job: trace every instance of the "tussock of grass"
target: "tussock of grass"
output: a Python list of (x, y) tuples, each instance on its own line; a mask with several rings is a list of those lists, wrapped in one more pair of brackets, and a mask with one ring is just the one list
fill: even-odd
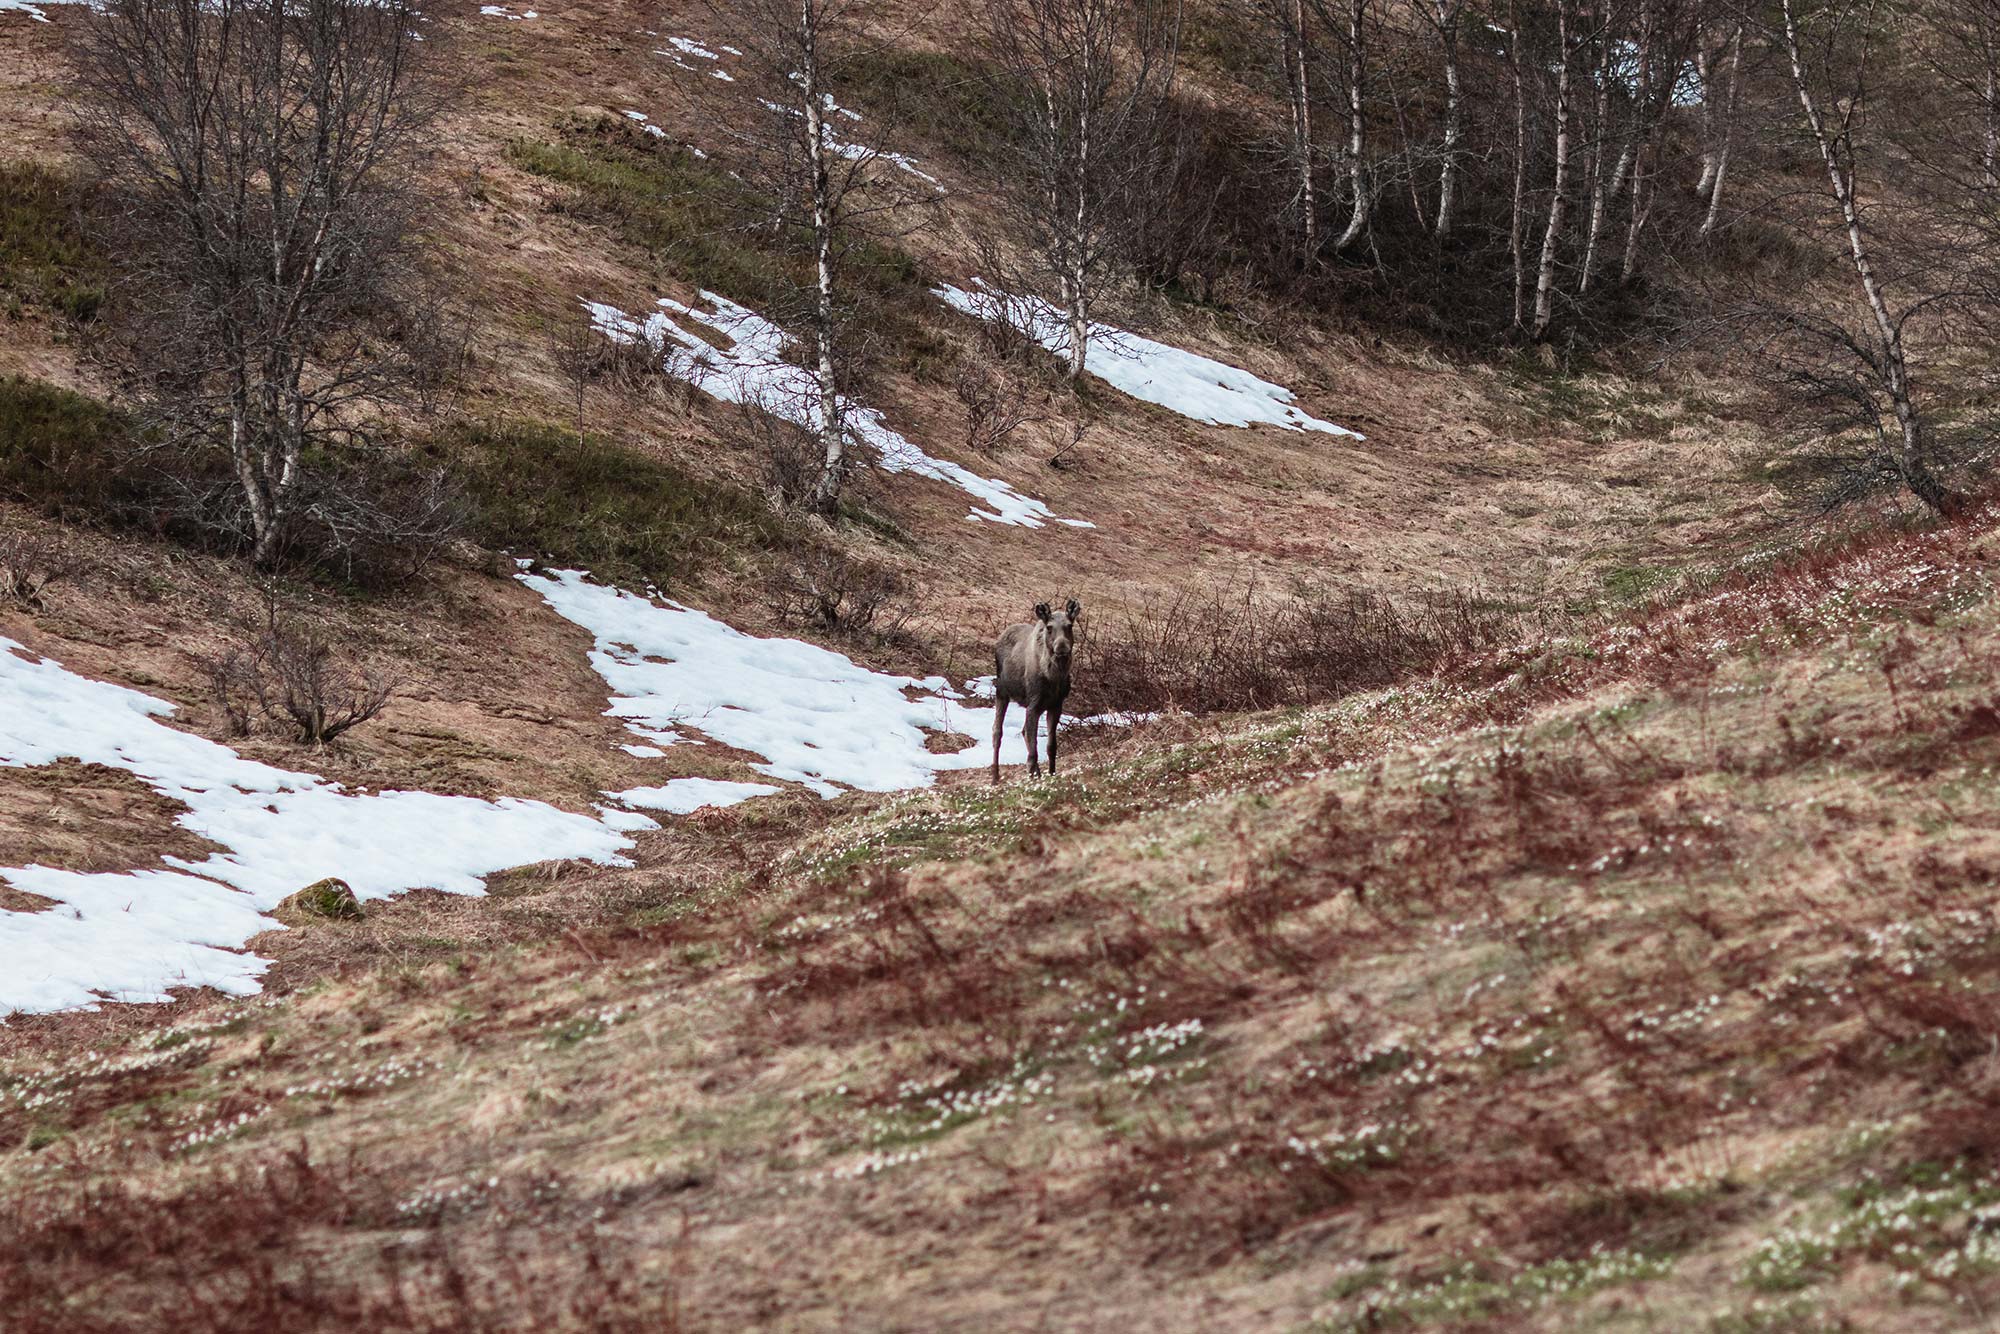
[(474, 504), (473, 536), (489, 545), (537, 553), (554, 562), (583, 567), (611, 582), (681, 586), (703, 569), (768, 550), (788, 547), (801, 540), (799, 532), (747, 487), (696, 478), (673, 465), (594, 437), (532, 421), (477, 423), (457, 429), (447, 445)]
[(100, 518), (121, 490), (119, 480), (123, 466), (119, 445), (128, 439), (126, 421), (102, 402), (44, 382), (22, 377), (0, 377), (0, 495), (31, 505), (57, 518)]
[(0, 163), (0, 300), (10, 315), (19, 316), (26, 305), (37, 305), (81, 321), (94, 317), (103, 299), (103, 263), (83, 233), (77, 187), (70, 177), (55, 168), (35, 162)]

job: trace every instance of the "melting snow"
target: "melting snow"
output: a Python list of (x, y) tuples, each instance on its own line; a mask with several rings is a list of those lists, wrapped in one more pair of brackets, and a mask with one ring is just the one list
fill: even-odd
[(733, 805), (755, 796), (776, 792), (781, 789), (769, 784), (716, 780), (696, 777), (671, 780), (662, 786), (640, 787), (606, 795), (628, 806), (684, 815), (703, 808)]
[[(790, 339), (782, 329), (743, 307), (705, 290), (701, 298), (713, 311), (704, 312), (664, 297), (658, 302), (661, 312), (638, 319), (613, 306), (589, 301), (582, 302), (596, 327), (615, 342), (646, 345), (662, 356), (665, 372), (722, 401), (754, 405), (804, 429), (813, 430), (815, 379), (811, 372), (782, 358)], [(959, 465), (927, 455), (887, 425), (880, 413), (849, 401), (845, 410), (850, 432), (880, 453), (880, 466), (887, 472), (909, 472), (951, 484), (970, 494), (986, 508), (974, 507), (968, 519), (1037, 528), (1051, 520), (1077, 527), (1093, 527), (1086, 520), (1057, 519), (1043, 502), (1021, 494), (999, 479), (984, 478)], [(729, 346), (720, 349), (675, 322), (673, 314), (698, 323), (723, 336)]]
[[(801, 783), (828, 797), (844, 786), (872, 792), (929, 786), (938, 771), (980, 768), (990, 762), (991, 709), (967, 701), (942, 677), (920, 679), (871, 671), (834, 651), (801, 641), (750, 636), (693, 608), (587, 582), (581, 571), (518, 576), (557, 612), (594, 635), (591, 663), (613, 692), (608, 712), (639, 734), (698, 718), (700, 730), (717, 741), (761, 756), (753, 768), (774, 779)], [(1024, 765), (1027, 758), (1018, 709), (1010, 716), (1001, 762)], [(936, 754), (926, 747), (926, 730), (973, 736), (974, 743), (959, 752)], [(679, 786), (709, 780), (680, 780), (662, 789), (638, 789), (637, 793), (715, 792)], [(610, 794), (616, 800), (653, 806), (629, 793)]]
[(716, 62), (720, 58), (715, 52), (692, 40), (679, 37), (666, 37), (666, 41), (679, 52)]
[[(719, 61), (720, 57), (713, 51), (692, 40), (678, 37), (666, 37), (673, 50), (655, 50), (654, 54), (665, 56), (678, 68), (695, 72), (699, 68), (680, 58), (682, 54), (713, 62)], [(712, 77), (724, 81), (734, 82), (734, 77), (720, 67), (708, 71)], [(721, 49), (740, 56), (741, 52), (726, 46)]]
[[(1130, 396), (1159, 405), (1196, 421), (1229, 426), (1268, 424), (1292, 430), (1315, 431), (1362, 439), (1360, 433), (1307, 415), (1295, 406), (1292, 391), (1263, 380), (1241, 369), (1103, 324), (1091, 322), (1085, 369)], [(983, 320), (1004, 322), (1060, 356), (1070, 345), (1063, 313), (1041, 298), (1003, 294), (975, 280), (976, 292), (944, 284), (934, 293), (956, 308)]]
[(639, 124), (646, 134), (656, 137), (666, 138), (665, 131), (658, 126), (651, 123), (647, 114), (636, 110), (624, 109), (621, 114)]
[(248, 937), (277, 925), (264, 914), (287, 894), (324, 875), (344, 878), (364, 900), (422, 887), (479, 895), (485, 874), (541, 860), (579, 858), (619, 865), (629, 818), (613, 825), (534, 801), (478, 799), (418, 792), (352, 793), (314, 776), (246, 760), (225, 746), (162, 724), (174, 706), (133, 690), (76, 675), (50, 659), (30, 661), (13, 642), (0, 637), (0, 767), (37, 767), (68, 757), (121, 769), (189, 808), (176, 823), (226, 849), (197, 862), (166, 858), (172, 868), (89, 874), (40, 867), (0, 868), (0, 880), (59, 905), (40, 912), (0, 911), (0, 1013), (89, 1007), (99, 1000), (159, 1001), (172, 987), (206, 985), (237, 994), (253, 992), (267, 961), (239, 950)]
[[(946, 189), (937, 179), (918, 167), (915, 159), (903, 154), (875, 149), (863, 144), (841, 138), (829, 123), (822, 121), (827, 146), (837, 154), (851, 161), (865, 161), (875, 159), (885, 161), (930, 184), (942, 194)], [(822, 95), (827, 112), (858, 121), (862, 118), (859, 114), (838, 105), (830, 95)], [(758, 102), (768, 110), (780, 115), (796, 114), (794, 109), (760, 98)]]
[(500, 17), (509, 21), (530, 20), (536, 19), (540, 16), (537, 11), (531, 10), (516, 13), (509, 6), (493, 5), (481, 6), (480, 14), (487, 16)]

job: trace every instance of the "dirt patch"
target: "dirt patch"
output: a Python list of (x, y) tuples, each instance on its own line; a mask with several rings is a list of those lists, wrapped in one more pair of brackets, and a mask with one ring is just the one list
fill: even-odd
[(160, 794), (126, 771), (67, 758), (35, 768), (0, 768), (0, 844), (7, 865), (35, 864), (80, 872), (119, 871), (158, 864), (163, 856), (200, 860), (218, 847), (177, 825), (174, 819), (189, 808)]

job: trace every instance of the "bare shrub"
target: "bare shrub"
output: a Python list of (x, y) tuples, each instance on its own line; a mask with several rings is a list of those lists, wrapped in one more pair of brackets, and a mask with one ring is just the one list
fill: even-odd
[(1089, 429), (1089, 424), (1080, 418), (1051, 423), (1044, 431), (1044, 439), (1051, 452), (1045, 463), (1059, 472), (1076, 466), (1075, 454), (1081, 445)]
[(240, 641), (219, 654), (201, 660), (216, 701), (235, 735), (247, 735), (260, 723), (303, 744), (323, 745), (380, 714), (393, 694), (394, 682), (373, 668), (358, 667), (318, 633), (282, 616), (274, 605), (268, 610), (265, 627), (255, 639)]
[(75, 560), (56, 541), (21, 533), (0, 534), (0, 598), (32, 610), (41, 610), (46, 607), (45, 594), (51, 586), (69, 577), (74, 571)]
[(774, 508), (787, 512), (808, 507), (823, 478), (825, 462), (819, 442), (812, 433), (792, 423), (764, 402), (754, 401), (738, 404), (726, 429), (754, 457), (762, 461), (764, 493)]
[(1400, 606), (1378, 592), (1309, 586), (1280, 597), (1263, 596), (1253, 583), (1238, 585), (1188, 584), (1125, 615), (1109, 617), (1091, 637), (1088, 664), (1078, 680), (1095, 708), (1200, 712), (1253, 709), (1318, 702), (1405, 679), (1496, 641), (1505, 623), (1462, 593)]
[(979, 361), (961, 361), (954, 383), (954, 391), (965, 412), (965, 444), (970, 449), (989, 453), (997, 451), (1021, 426), (1040, 420), (1026, 388), (1013, 378)]
[(815, 625), (826, 631), (853, 634), (869, 631), (882, 638), (895, 638), (903, 632), (914, 609), (905, 601), (911, 592), (909, 582), (894, 570), (836, 551), (820, 550), (794, 560), (774, 580), (771, 599), (774, 613), (787, 620)]

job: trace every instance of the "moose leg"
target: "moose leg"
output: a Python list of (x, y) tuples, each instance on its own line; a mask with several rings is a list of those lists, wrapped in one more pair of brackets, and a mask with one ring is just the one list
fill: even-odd
[(1047, 751), (1048, 757), (1048, 769), (1051, 776), (1055, 775), (1057, 771), (1058, 734), (1063, 707), (1058, 703), (1050, 708), (1047, 715), (1048, 719)]
[(1038, 756), (1039, 744), (1039, 726), (1043, 710), (1036, 704), (1026, 705), (1027, 716), (1023, 731), (1023, 736), (1027, 747), (1029, 768), (1031, 777), (1039, 777), (1041, 770)]
[(993, 747), (992, 782), (997, 785), (1000, 781), (1000, 754), (1006, 717), (1010, 701), (1004, 696), (996, 693), (992, 739)]

